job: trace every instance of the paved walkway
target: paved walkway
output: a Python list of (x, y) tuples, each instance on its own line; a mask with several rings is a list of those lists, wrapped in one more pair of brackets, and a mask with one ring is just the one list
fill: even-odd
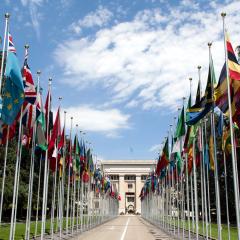
[(79, 236), (72, 238), (75, 240), (169, 240), (174, 238), (168, 236), (163, 232), (154, 226), (148, 223), (138, 216), (120, 216), (115, 219), (97, 227), (91, 230), (81, 234)]

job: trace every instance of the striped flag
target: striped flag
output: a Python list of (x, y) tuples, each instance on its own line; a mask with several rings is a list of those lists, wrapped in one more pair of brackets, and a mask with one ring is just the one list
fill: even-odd
[[(237, 122), (239, 125), (240, 121), (240, 65), (239, 65), (236, 57), (231, 43), (227, 34), (226, 39), (227, 52), (228, 60), (229, 78), (230, 82), (230, 88), (231, 102), (233, 121)], [(229, 114), (228, 109), (229, 109), (228, 102), (227, 80), (226, 66), (226, 62), (223, 66), (219, 79), (217, 87), (215, 88), (214, 95), (216, 104), (221, 110), (223, 112), (227, 115)]]

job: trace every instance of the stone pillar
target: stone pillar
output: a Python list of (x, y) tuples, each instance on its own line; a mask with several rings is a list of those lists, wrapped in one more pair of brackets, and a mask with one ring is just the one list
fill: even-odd
[(125, 198), (124, 183), (124, 176), (119, 175), (119, 192), (121, 197), (121, 201), (119, 203), (119, 213), (123, 212), (124, 214), (125, 212)]
[(141, 177), (140, 175), (136, 175), (136, 186), (135, 197), (136, 209), (136, 213), (141, 213), (141, 201), (139, 197), (141, 189), (141, 184), (142, 186), (141, 181)]

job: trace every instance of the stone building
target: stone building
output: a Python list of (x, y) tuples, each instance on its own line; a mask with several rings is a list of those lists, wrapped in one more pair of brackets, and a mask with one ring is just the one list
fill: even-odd
[(155, 168), (156, 164), (156, 160), (105, 160), (101, 162), (103, 172), (110, 178), (113, 185), (114, 191), (118, 191), (121, 197), (121, 200), (119, 204), (119, 213), (141, 213), (141, 202), (139, 196), (141, 190), (143, 186), (144, 182), (147, 177)]

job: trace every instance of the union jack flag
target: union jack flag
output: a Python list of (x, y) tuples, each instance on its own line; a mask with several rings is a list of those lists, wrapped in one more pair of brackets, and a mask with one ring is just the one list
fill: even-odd
[[(31, 130), (34, 124), (34, 123), (40, 114), (40, 108), (39, 101), (32, 76), (27, 60), (28, 60), (28, 48), (26, 48), (25, 51), (25, 58), (23, 67), (22, 71), (24, 87), (25, 96), (25, 100), (23, 104), (22, 111), (22, 123), (27, 129)], [(18, 122), (20, 119), (20, 112), (17, 117)]]
[(24, 64), (22, 72), (23, 76), (24, 87), (25, 97), (25, 101), (26, 101), (32, 104), (35, 104), (37, 96), (37, 94), (34, 83), (30, 69), (27, 62), (28, 58), (28, 48), (26, 48), (25, 51), (25, 57)]
[(8, 33), (8, 51), (12, 52), (16, 54), (16, 51), (15, 46), (14, 46), (12, 37), (10, 33)]

